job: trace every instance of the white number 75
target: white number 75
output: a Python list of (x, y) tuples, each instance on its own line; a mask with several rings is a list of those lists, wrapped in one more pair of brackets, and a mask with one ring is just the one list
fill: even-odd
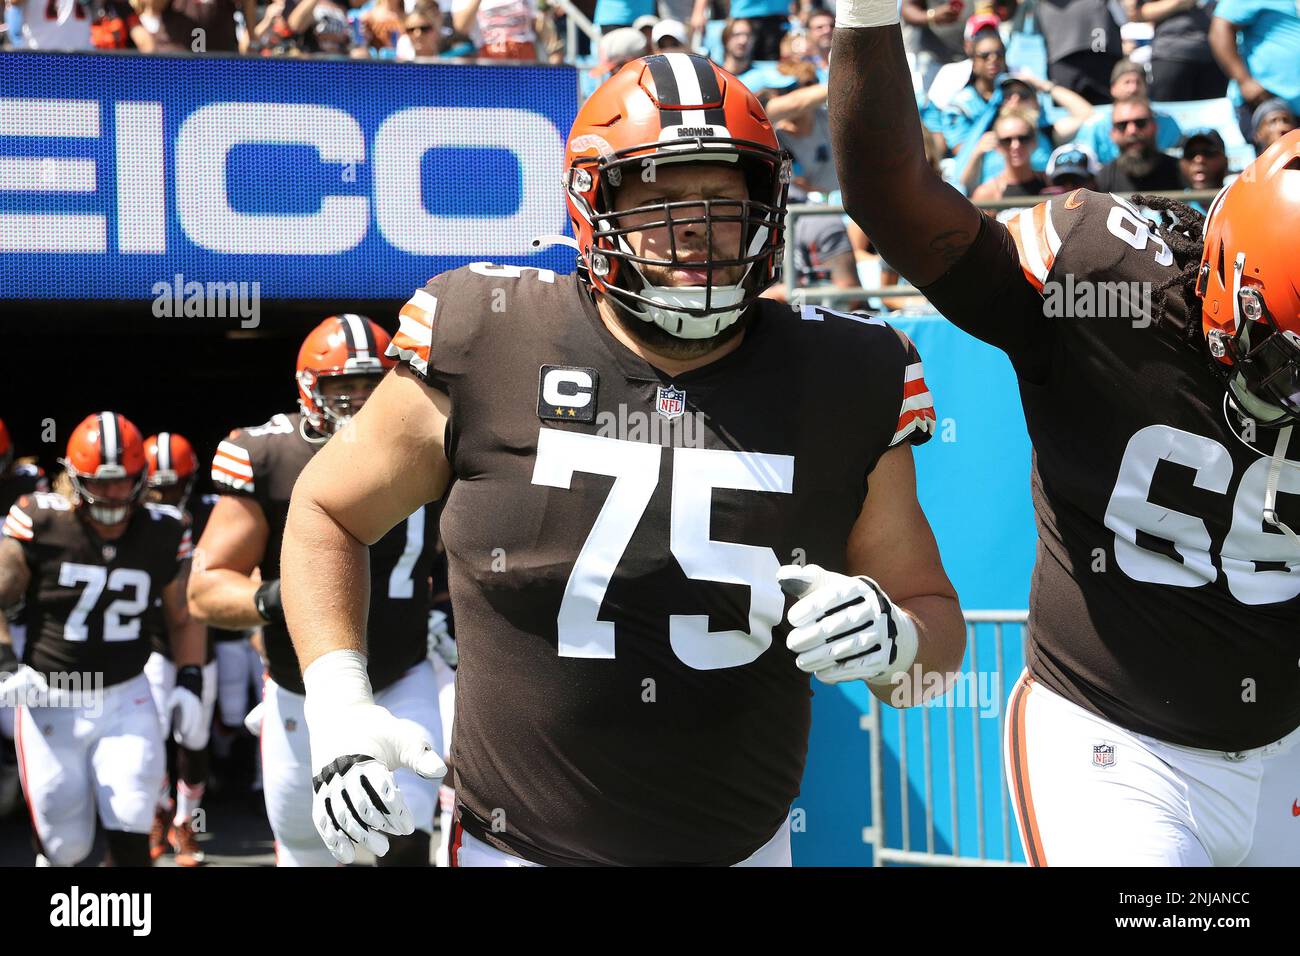
[[(792, 493), (794, 460), (792, 456), (705, 449), (674, 449), (670, 548), (686, 575), (694, 580), (748, 585), (751, 591), (748, 630), (708, 631), (708, 615), (670, 615), (669, 638), (674, 652), (686, 665), (703, 670), (739, 666), (752, 662), (771, 645), (771, 628), (780, 621), (784, 601), (775, 577), (780, 563), (771, 548), (710, 540), (712, 490), (716, 488)], [(560, 657), (614, 658), (615, 654), (615, 624), (597, 618), (612, 576), (658, 484), (662, 446), (542, 428), (539, 437), (533, 484), (569, 489), (574, 472), (608, 475), (616, 479), (578, 556), (566, 586), (557, 621)]]

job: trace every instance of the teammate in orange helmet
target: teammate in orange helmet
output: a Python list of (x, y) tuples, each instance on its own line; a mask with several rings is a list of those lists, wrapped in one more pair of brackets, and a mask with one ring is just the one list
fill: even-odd
[(441, 274), (406, 303), (389, 353), (402, 359), (357, 417), (355, 441), (329, 444), (304, 471), (295, 490), (284, 545), (284, 601), (304, 672), (317, 789), (314, 822), (335, 855), (349, 861), (359, 843), (378, 853), (412, 825), (394, 769), (444, 772), (431, 744), (388, 712), (366, 682), (364, 591), (353, 584), (370, 543), (412, 509), (445, 496), (442, 522), (456, 613), (459, 689), (455, 717), (456, 865), (647, 864), (790, 864), (789, 815), (808, 747), (810, 673), (827, 684), (860, 679), (884, 700), (920, 702), (893, 685), (915, 665), (948, 672), (959, 664), (965, 642), (961, 612), (916, 497), (911, 447), (931, 434), (935, 410), (912, 342), (879, 320), (809, 307), (797, 310), (758, 297), (779, 271), (789, 165), (759, 102), (737, 79), (698, 56), (670, 52), (630, 61), (583, 104), (568, 138), (564, 184), (580, 262), (577, 274), (479, 263)]
[(1017, 373), (1034, 454), (1032, 487), (1040, 540), (1027, 631), (1027, 670), (1012, 695), (1004, 752), (1027, 860), (1036, 865), (1290, 865), (1300, 858), (1300, 828), (1292, 810), (1300, 773), (1300, 537), (1300, 461), (1292, 435), (1300, 416), (1300, 252), (1294, 232), (1300, 217), (1300, 131), (1278, 140), (1219, 194), (1207, 218), (1175, 199), (1075, 191), (1019, 213), (1005, 225), (983, 215), (928, 167), (893, 0), (840, 0), (830, 71), (829, 118), (845, 207), (888, 261), (953, 323), (1007, 352)]
[(0, 607), (8, 608), (25, 596), (31, 622), (23, 668), (0, 689), (0, 696), (21, 700), (16, 735), (21, 772), (43, 860), (52, 865), (74, 865), (91, 852), (97, 811), (107, 836), (109, 858), (117, 865), (149, 865), (148, 834), (166, 765), (162, 731), (143, 670), (150, 648), (147, 616), (159, 605), (181, 675), (164, 704), (168, 727), (175, 723), (177, 741), (191, 745), (203, 731), (199, 665), (202, 659), (202, 628), (188, 616), (184, 597), (191, 545), (189, 526), (177, 509), (143, 502), (147, 465), (140, 431), (121, 414), (105, 412), (87, 417), (71, 434), (63, 464), (72, 488), (71, 497), (45, 492), (22, 497), (8, 512), (0, 545)]
[[(220, 634), (239, 641), (244, 635), (206, 629), (207, 635), (202, 679), (202, 732), (185, 746), (176, 745), (176, 800), (172, 796), (171, 781), (165, 777), (150, 837), (150, 855), (157, 860), (170, 846), (180, 867), (201, 866), (206, 857), (195, 835), (194, 821), (203, 799), (209, 770), (207, 746), (215, 708), (218, 683), (214, 644)], [(148, 500), (180, 509), (186, 515), (195, 538), (200, 536), (216, 497), (207, 495), (190, 502), (199, 461), (188, 439), (175, 432), (161, 432), (145, 439), (145, 453), (148, 464)], [(166, 736), (167, 728), (166, 702), (177, 683), (178, 674), (164, 630), (154, 620), (151, 635), (153, 651), (144, 668)]]
[[(212, 462), (212, 479), (220, 495), (197, 547), (198, 556), (189, 594), (192, 611), (211, 626), (229, 629), (261, 627), (268, 661), (265, 697), (254, 723), (260, 720), (263, 788), (279, 866), (332, 865), (333, 859), (311, 824), (312, 773), (303, 701), (302, 678), (286, 626), (279, 595), (281, 542), (291, 492), (304, 466), (322, 449), (355, 440), (357, 428), (347, 425), (395, 361), (384, 354), (390, 338), (381, 327), (361, 315), (345, 314), (327, 318), (306, 337), (297, 359), (298, 414), (276, 414), (265, 425), (234, 430), (219, 446)], [(427, 656), (431, 563), (436, 545), (436, 519), (429, 509), (412, 507), (370, 550), (370, 618), (374, 636), (369, 677), (382, 697), (405, 718), (434, 736), (440, 735), (436, 680)], [(408, 836), (385, 865), (428, 865), (438, 787), (411, 776), (409, 784), (421, 812), (417, 832)]]

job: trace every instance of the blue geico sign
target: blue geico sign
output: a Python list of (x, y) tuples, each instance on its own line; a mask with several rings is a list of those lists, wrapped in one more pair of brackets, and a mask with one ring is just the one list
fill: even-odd
[(574, 253), (560, 246), (537, 252), (530, 240), (568, 227), (561, 182), (564, 137), (577, 110), (576, 77), (570, 68), (367, 62), (0, 53), (0, 298), (151, 299), (155, 285), (182, 274), (187, 282), (259, 282), (261, 298), (403, 298), (437, 272), (481, 258), (570, 272)]

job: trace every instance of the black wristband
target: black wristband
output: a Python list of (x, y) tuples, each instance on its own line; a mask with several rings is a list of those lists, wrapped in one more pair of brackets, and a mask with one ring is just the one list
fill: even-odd
[(178, 668), (176, 679), (176, 685), (189, 691), (201, 700), (203, 688), (203, 675), (202, 668), (197, 665), (186, 665)]
[(265, 622), (272, 623), (285, 624), (284, 612), (281, 600), (281, 583), (279, 578), (262, 583), (255, 593), (254, 600), (257, 611)]

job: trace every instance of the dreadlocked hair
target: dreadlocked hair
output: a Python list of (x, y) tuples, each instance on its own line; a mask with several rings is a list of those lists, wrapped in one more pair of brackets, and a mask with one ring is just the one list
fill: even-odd
[[(1132, 204), (1149, 208), (1165, 214), (1161, 223), (1156, 227), (1159, 237), (1165, 241), (1175, 255), (1175, 261), (1183, 263), (1181, 271), (1158, 286), (1154, 291), (1166, 294), (1175, 287), (1181, 289), (1183, 301), (1189, 310), (1193, 310), (1199, 298), (1196, 292), (1199, 265), (1203, 254), (1203, 230), (1205, 216), (1197, 210), (1176, 199), (1160, 196), (1135, 194), (1130, 197)], [(1197, 351), (1202, 352), (1202, 324), (1189, 314), (1183, 334), (1185, 343)]]

